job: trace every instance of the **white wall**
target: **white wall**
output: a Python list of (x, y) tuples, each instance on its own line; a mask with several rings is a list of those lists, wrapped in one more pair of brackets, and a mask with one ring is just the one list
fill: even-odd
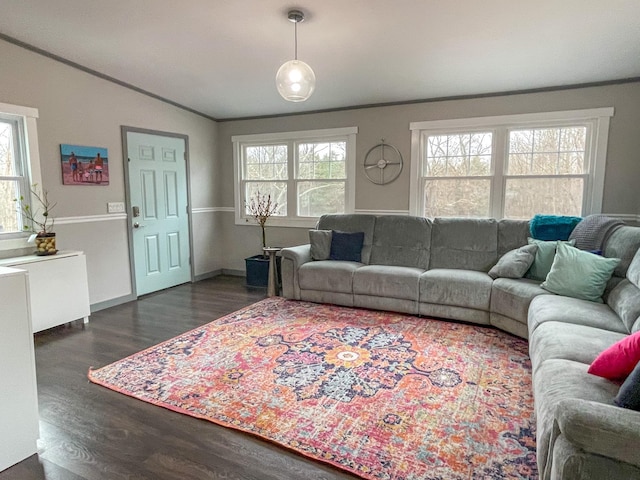
[[(107, 202), (125, 202), (124, 167), (121, 137), (121, 125), (181, 134), (189, 136), (191, 196), (191, 207), (204, 212), (193, 215), (194, 250), (193, 255), (196, 276), (222, 268), (221, 246), (216, 242), (215, 213), (207, 210), (215, 206), (217, 178), (215, 163), (217, 140), (217, 126), (215, 122), (71, 67), (4, 41), (0, 41), (0, 102), (33, 107), (39, 109), (38, 130), (43, 186), (58, 204), (54, 211), (55, 217), (67, 220), (56, 226), (58, 249), (82, 249), (87, 255), (91, 304), (109, 302), (131, 294), (131, 288), (127, 234), (127, 220), (83, 221), (75, 223), (79, 217), (94, 217), (107, 214)], [(106, 186), (62, 186), (59, 147), (61, 143), (104, 147), (108, 148), (110, 184)]]

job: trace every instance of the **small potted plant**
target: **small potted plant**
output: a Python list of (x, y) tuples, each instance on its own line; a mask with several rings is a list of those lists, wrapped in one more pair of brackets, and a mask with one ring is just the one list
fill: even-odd
[(51, 214), (51, 210), (57, 205), (49, 200), (47, 191), (42, 189), (39, 193), (38, 185), (34, 184), (31, 188), (31, 197), (39, 202), (40, 206), (34, 209), (21, 195), (19, 199), (14, 199), (18, 204), (21, 210), (23, 219), (23, 229), (26, 231), (32, 231), (36, 233), (35, 243), (36, 247), (35, 255), (52, 255), (57, 253), (55, 233), (52, 231), (55, 223), (55, 219)]
[[(262, 241), (262, 249), (266, 248), (266, 236), (265, 227), (267, 222), (270, 217), (278, 212), (278, 204), (272, 200), (270, 194), (263, 195), (258, 191), (250, 200), (246, 205), (248, 211), (255, 221), (261, 227)], [(268, 282), (268, 256), (264, 254), (264, 249), (262, 254), (256, 255), (245, 259), (247, 275), (247, 285), (252, 286), (267, 286)]]

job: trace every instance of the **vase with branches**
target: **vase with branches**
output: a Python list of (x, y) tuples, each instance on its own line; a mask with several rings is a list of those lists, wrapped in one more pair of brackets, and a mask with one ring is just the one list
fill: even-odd
[(34, 208), (22, 195), (14, 200), (18, 205), (22, 215), (23, 223), (23, 230), (28, 231), (36, 232), (36, 255), (51, 255), (57, 253), (55, 241), (55, 234), (53, 231), (55, 220), (51, 212), (57, 203), (51, 201), (47, 191), (39, 188), (37, 184), (33, 184), (30, 189), (31, 197), (39, 203), (39, 206)]
[(270, 217), (278, 212), (279, 205), (272, 200), (270, 194), (262, 194), (258, 190), (251, 198), (247, 206), (247, 210), (261, 228), (262, 240), (262, 247), (266, 249), (266, 240), (265, 225)]

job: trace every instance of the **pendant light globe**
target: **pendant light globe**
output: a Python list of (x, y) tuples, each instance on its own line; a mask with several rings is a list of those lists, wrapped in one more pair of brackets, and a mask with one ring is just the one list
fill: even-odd
[(276, 75), (276, 83), (277, 89), (280, 94), (285, 100), (293, 102), (301, 102), (306, 100), (310, 97), (314, 90), (316, 81), (315, 74), (310, 66), (297, 58), (297, 24), (305, 20), (304, 13), (299, 10), (290, 10), (287, 15), (288, 20), (294, 23), (294, 43), (295, 47), (294, 54), (294, 60), (287, 61), (280, 67)]
[(282, 65), (279, 69), (276, 75), (276, 81), (277, 89), (280, 94), (285, 100), (293, 102), (301, 102), (307, 100), (312, 94), (315, 89), (316, 78), (314, 72), (308, 64), (299, 60), (290, 60)]

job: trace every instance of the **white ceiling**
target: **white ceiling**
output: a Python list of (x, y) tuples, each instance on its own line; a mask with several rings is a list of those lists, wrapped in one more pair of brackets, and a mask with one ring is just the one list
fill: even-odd
[[(221, 119), (312, 111), (352, 106), (553, 87), (640, 77), (640, 0), (299, 0), (295, 3), (279, 0), (0, 0), (0, 33), (216, 119)], [(280, 65), (293, 57), (294, 25), (286, 19), (286, 12), (294, 6), (303, 10), (308, 18), (298, 28), (298, 57), (315, 69), (317, 88), (308, 102), (288, 103), (277, 94), (274, 77)]]

